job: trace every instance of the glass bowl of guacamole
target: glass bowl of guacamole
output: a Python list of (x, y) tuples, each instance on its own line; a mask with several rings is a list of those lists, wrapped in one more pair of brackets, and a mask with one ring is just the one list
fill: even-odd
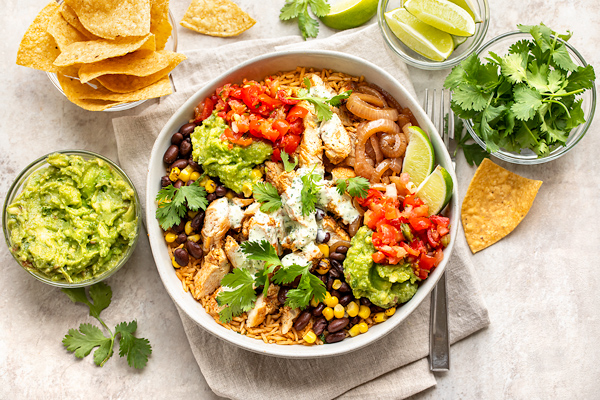
[(40, 281), (58, 287), (85, 287), (106, 279), (123, 266), (133, 252), (139, 236), (141, 217), (141, 207), (136, 189), (125, 173), (112, 161), (98, 154), (81, 150), (67, 150), (49, 154), (34, 161), (19, 174), (9, 189), (3, 208), (3, 229), (8, 248), (15, 259), (23, 268)]

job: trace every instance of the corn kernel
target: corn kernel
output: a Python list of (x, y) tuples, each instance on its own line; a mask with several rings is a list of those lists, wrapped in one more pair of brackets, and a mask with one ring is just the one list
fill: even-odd
[(203, 186), (203, 188), (210, 179), (208, 175), (204, 175), (201, 181), (200, 182), (200, 186)]
[(190, 174), (190, 180), (191, 180), (195, 181), (199, 179), (201, 175), (199, 172), (195, 171)]
[(358, 315), (360, 318), (365, 319), (369, 317), (371, 313), (371, 311), (369, 307), (367, 306), (361, 305), (359, 310)]
[(188, 241), (198, 242), (200, 240), (200, 236), (199, 234), (195, 234), (193, 235), (189, 235), (187, 238)]
[(251, 183), (245, 182), (242, 186), (242, 193), (247, 197), (249, 197), (253, 192), (253, 188)]
[(181, 171), (179, 175), (179, 179), (186, 183), (188, 182), (193, 171), (192, 167), (188, 165)]
[(325, 307), (322, 312), (322, 314), (328, 321), (332, 319), (334, 316), (334, 312), (332, 308), (330, 307)]
[(303, 338), (306, 342), (311, 344), (315, 342), (317, 337), (316, 338), (316, 334), (311, 330), (310, 329), (303, 337)]
[(177, 269), (182, 267), (175, 261), (174, 257), (170, 258), (172, 259), (172, 263), (173, 267)]
[(177, 181), (180, 173), (180, 169), (176, 167), (175, 167), (173, 168), (172, 168), (169, 175), (169, 179), (173, 182)]
[(319, 303), (319, 301), (317, 301), (315, 297), (313, 297), (310, 302), (310, 305), (313, 307), (317, 307)]
[(191, 221), (187, 221), (185, 225), (185, 231), (186, 235), (190, 235), (193, 231), (191, 224)]
[(358, 315), (359, 309), (359, 307), (357, 303), (353, 301), (351, 301), (347, 306), (346, 308), (347, 312), (350, 317), (354, 317)]
[(329, 246), (326, 244), (319, 244), (318, 247), (323, 254), (324, 257), (327, 258), (329, 257)]
[(375, 323), (379, 323), (384, 322), (387, 318), (387, 317), (384, 312), (379, 312), (374, 315), (373, 320)]
[(188, 216), (193, 219), (199, 212), (200, 211), (195, 211), (189, 210), (187, 213)]
[(387, 309), (384, 311), (385, 315), (389, 317), (395, 314), (396, 310), (396, 307), (392, 307), (388, 309)]
[[(334, 308), (334, 316), (337, 318), (343, 318), (345, 313), (345, 309), (344, 308), (341, 304), (337, 304)], [(334, 298), (336, 298), (335, 296)]]
[(165, 235), (165, 239), (167, 243), (173, 243), (177, 237), (178, 236), (174, 233), (170, 232)]
[(351, 337), (355, 337), (356, 336), (360, 333), (360, 329), (358, 324), (353, 326), (349, 329), (348, 333), (349, 333)]
[(330, 263), (328, 259), (324, 259), (319, 262), (318, 267), (316, 271), (320, 274), (323, 275), (327, 273), (330, 269)]
[(230, 200), (232, 200), (235, 196), (234, 192), (232, 192), (231, 190), (227, 192), (225, 197), (229, 199)]
[(363, 321), (356, 325), (359, 327), (360, 333), (365, 333), (367, 332), (369, 328), (367, 323)]
[(325, 305), (332, 308), (339, 304), (339, 299), (336, 297), (334, 296), (330, 296), (325, 298)]
[(254, 168), (251, 172), (251, 177), (252, 181), (257, 181), (262, 178), (263, 174), (259, 168)]
[(216, 189), (216, 183), (211, 179), (209, 179), (205, 184), (204, 186), (207, 193), (214, 193)]
[(335, 290), (339, 289), (342, 285), (342, 284), (341, 280), (337, 279), (335, 279), (332, 285), (332, 288)]

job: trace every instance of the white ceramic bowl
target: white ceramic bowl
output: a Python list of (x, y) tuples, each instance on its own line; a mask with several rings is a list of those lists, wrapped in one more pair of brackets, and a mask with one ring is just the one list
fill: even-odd
[(289, 358), (312, 358), (338, 355), (356, 350), (374, 342), (389, 333), (408, 317), (429, 294), (445, 269), (454, 245), (459, 219), (458, 198), (455, 185), (452, 199), (447, 210), (451, 220), (451, 242), (445, 252), (444, 260), (421, 286), (413, 298), (397, 310), (395, 314), (385, 322), (374, 326), (366, 333), (336, 343), (317, 346), (286, 346), (266, 343), (228, 330), (217, 324), (213, 319), (191, 295), (182, 290), (182, 286), (173, 269), (163, 237), (162, 231), (155, 217), (157, 207), (155, 197), (160, 188), (160, 179), (164, 174), (165, 168), (162, 160), (164, 153), (170, 144), (171, 135), (192, 117), (195, 106), (213, 92), (217, 87), (229, 82), (241, 82), (243, 78), (259, 80), (268, 75), (280, 71), (294, 70), (298, 66), (313, 67), (317, 69), (326, 68), (357, 76), (364, 75), (366, 80), (383, 88), (396, 98), (401, 105), (411, 109), (422, 128), (429, 133), (437, 158), (437, 162), (449, 171), (453, 179), (457, 182), (449, 155), (432, 123), (416, 100), (390, 74), (373, 64), (357, 57), (337, 52), (313, 50), (304, 50), (273, 53), (258, 57), (239, 65), (213, 80), (184, 103), (170, 119), (160, 133), (154, 145), (151, 155), (147, 180), (146, 215), (147, 227), (152, 251), (160, 275), (164, 285), (172, 299), (192, 320), (212, 334), (232, 344), (257, 353)]

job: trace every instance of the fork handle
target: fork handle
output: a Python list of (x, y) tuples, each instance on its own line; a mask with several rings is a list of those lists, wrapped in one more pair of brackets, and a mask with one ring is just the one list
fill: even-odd
[(431, 295), (430, 332), (430, 370), (435, 372), (444, 371), (448, 371), (450, 366), (450, 350), (448, 332), (447, 305), (446, 276), (444, 272), (440, 278), (437, 284), (434, 288)]

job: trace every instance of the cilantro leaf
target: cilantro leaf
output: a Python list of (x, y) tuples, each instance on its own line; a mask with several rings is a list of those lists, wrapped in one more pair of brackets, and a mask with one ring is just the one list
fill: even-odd
[(288, 0), (285, 4), (280, 11), (279, 18), (283, 21), (298, 17), (300, 13), (304, 10), (304, 3), (296, 1), (290, 1)]
[(110, 350), (105, 352), (107, 342), (109, 346), (109, 349), (113, 339), (105, 337), (100, 329), (90, 324), (80, 324), (79, 330), (73, 329), (69, 329), (68, 333), (64, 338), (62, 342), (69, 352), (74, 352), (74, 355), (78, 358), (83, 358), (88, 355), (96, 346), (101, 348), (95, 351), (94, 362), (98, 365), (102, 366), (110, 357)]
[(280, 268), (274, 273), (273, 278), (273, 282), (277, 284), (284, 285), (288, 284), (292, 282), (299, 276), (309, 272), (311, 265), (305, 265), (293, 264), (288, 266)]
[(347, 189), (348, 185), (348, 184), (347, 180), (343, 179), (338, 179), (336, 183), (336, 189), (339, 195), (342, 196), (344, 195)]
[(566, 91), (569, 92), (581, 89), (591, 89), (593, 83), (596, 78), (594, 68), (590, 65), (583, 67), (579, 67), (568, 76), (568, 82), (565, 88)]
[(134, 334), (137, 329), (137, 323), (135, 320), (129, 323), (123, 322), (116, 326), (115, 330), (115, 334), (121, 334), (119, 345), (119, 353), (120, 357), (127, 356), (127, 361), (129, 366), (138, 369), (145, 367), (152, 352), (152, 349), (147, 339), (134, 337)]
[(265, 182), (257, 182), (253, 187), (253, 193), (255, 198), (258, 202), (262, 203), (260, 209), (264, 212), (272, 212), (280, 209), (282, 205), (281, 198), (278, 193), (276, 188), (271, 183)]
[(578, 66), (573, 62), (569, 54), (565, 45), (561, 43), (552, 53), (552, 58), (555, 63), (561, 68), (567, 71), (572, 71), (576, 70)]
[(347, 99), (353, 91), (349, 90), (329, 98), (323, 98), (315, 96), (311, 96), (309, 91), (311, 86), (308, 78), (304, 78), (304, 82), (307, 89), (301, 89), (296, 97), (290, 97), (290, 99), (299, 100), (304, 100), (314, 105), (317, 118), (320, 121), (326, 121), (331, 119), (333, 115), (333, 111), (331, 110), (331, 106), (337, 106), (341, 104), (341, 100)]
[(232, 272), (226, 275), (221, 281), (221, 286), (225, 289), (217, 295), (216, 299), (218, 304), (225, 307), (219, 313), (220, 321), (224, 323), (231, 321), (232, 317), (239, 315), (250, 310), (254, 307), (257, 298), (254, 287), (255, 279), (253, 275), (246, 269), (242, 268), (235, 268)]
[(286, 172), (290, 172), (294, 170), (298, 163), (298, 161), (294, 158), (292, 158), (292, 162), (289, 161), (290, 157), (285, 151), (281, 151), (281, 158), (284, 165), (284, 169)]
[(542, 98), (541, 94), (536, 90), (521, 84), (515, 87), (514, 92), (515, 103), (512, 105), (511, 109), (515, 114), (515, 118), (522, 120), (529, 120), (533, 117), (542, 104), (541, 98)]
[(319, 24), (317, 20), (311, 17), (306, 9), (301, 13), (299, 14), (298, 19), (298, 24), (301, 31), (302, 35), (305, 40), (308, 38), (314, 38), (318, 36), (319, 28)]
[(346, 180), (342, 179), (338, 179), (336, 183), (336, 189), (339, 194), (342, 195), (347, 191), (351, 196), (355, 197), (366, 198), (370, 184), (368, 179), (359, 176), (357, 177), (349, 178)]
[(524, 81), (527, 77), (525, 67), (525, 60), (522, 54), (518, 53), (519, 54), (509, 54), (503, 58), (501, 64), (502, 72), (507, 78), (509, 82), (514, 83), (519, 83)]
[(462, 120), (455, 117), (455, 133), (454, 131), (457, 147), (455, 151), (456, 153), (458, 149), (462, 149), (465, 158), (469, 165), (478, 165), (482, 162), (484, 158), (489, 158), (489, 153), (476, 143), (471, 143), (467, 144), (467, 142), (471, 142), (474, 140), (464, 130), (464, 125)]
[(333, 106), (337, 106), (340, 105), (342, 100), (347, 99), (351, 94), (352, 92), (353, 91), (349, 90), (337, 95), (336, 95), (332, 97), (328, 100), (326, 100), (326, 102)]
[(268, 241), (263, 239), (260, 242), (256, 241), (246, 241), (241, 243), (240, 246), (243, 252), (244, 252), (248, 259), (253, 260), (264, 261), (266, 266), (278, 266), (282, 265), (276, 250)]
[(287, 294), (285, 304), (291, 308), (298, 308), (303, 309), (308, 305), (313, 297), (318, 301), (324, 301), (326, 289), (325, 284), (317, 277), (309, 272), (302, 275), (299, 285), (296, 289), (290, 289)]
[(319, 190), (317, 182), (321, 177), (317, 174), (312, 172), (302, 176), (301, 179), (303, 186), (301, 190), (301, 197), (302, 215), (306, 216), (309, 215), (316, 210), (316, 204), (318, 200), (318, 196)]
[(318, 17), (323, 17), (329, 14), (329, 13), (331, 9), (329, 4), (324, 0), (309, 0), (309, 4), (311, 8), (311, 11)]
[(89, 308), (89, 315), (98, 319), (102, 310), (106, 309), (110, 304), (112, 296), (112, 290), (105, 282), (100, 282), (91, 286), (89, 290), (93, 303), (89, 301), (88, 297), (87, 297), (85, 288), (66, 288), (60, 289), (75, 303), (81, 303), (86, 304)]
[(160, 190), (157, 195), (156, 199), (158, 207), (156, 211), (156, 216), (162, 229), (166, 230), (175, 225), (179, 224), (182, 218), (186, 213), (188, 208), (193, 211), (200, 209), (205, 210), (208, 204), (206, 197), (206, 192), (204, 188), (199, 186), (199, 182), (197, 181), (188, 186), (182, 186), (177, 190), (172, 184)]
[(470, 84), (464, 84), (454, 89), (452, 100), (464, 109), (478, 111), (482, 111), (486, 106), (491, 97), (490, 93), (485, 93), (480, 89)]

